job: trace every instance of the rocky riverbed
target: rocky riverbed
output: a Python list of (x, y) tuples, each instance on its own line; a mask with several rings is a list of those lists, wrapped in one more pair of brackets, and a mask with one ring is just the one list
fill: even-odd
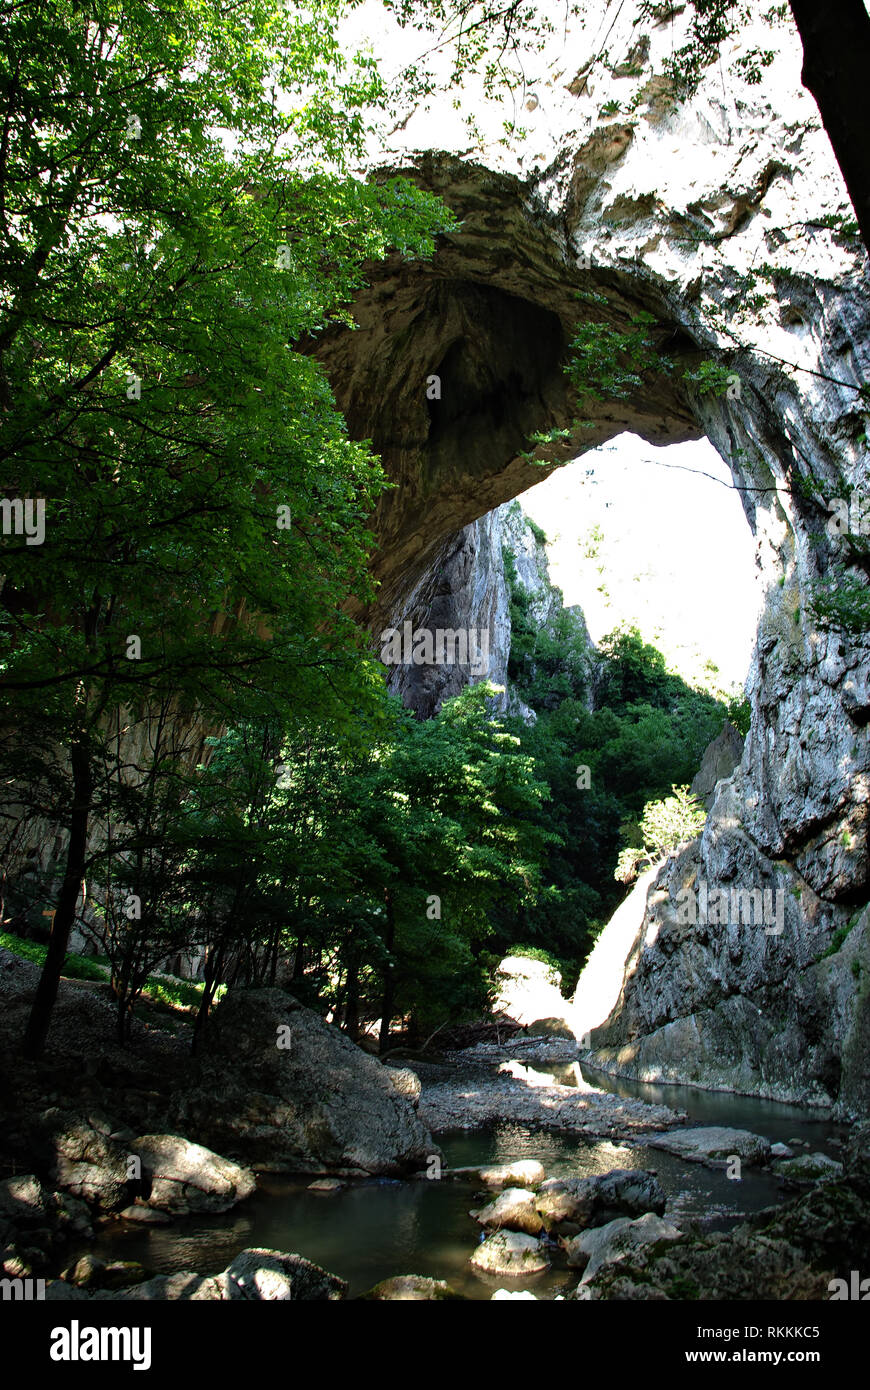
[[(42, 1279), (46, 1299), (332, 1300), (360, 1296), (383, 1300), (512, 1297), (571, 1298), (822, 1298), (870, 1245), (870, 1129), (855, 1131), (842, 1156), (779, 1144), (747, 1128), (691, 1122), (686, 1110), (610, 1093), (582, 1077), (575, 1040), (518, 1033), (509, 1040), (383, 1065), (281, 991), (238, 991), (217, 1009), (201, 1058), (188, 1056), (189, 1021), (156, 1011), (139, 1022), (130, 1050), (113, 1045), (111, 1007), (101, 986), (65, 981), (53, 1026), (58, 1044), (39, 1065), (16, 1062), (18, 1086), (0, 1088), (0, 1261), (5, 1279)], [(4, 1007), (0, 1029), (13, 1037), (33, 983), (27, 970), (0, 957)], [(507, 1135), (503, 1163), (456, 1161), (494, 1125)], [(711, 1199), (708, 1221), (701, 1185), (688, 1202), (681, 1190), (691, 1171), (707, 1173), (720, 1194), (755, 1193), (749, 1204)], [(351, 1272), (348, 1245), (363, 1242)], [(522, 1132), (526, 1146), (518, 1162), (515, 1142)], [(729, 1212), (731, 1230), (715, 1227)]]
[[(686, 1123), (687, 1115), (664, 1106), (623, 1098), (585, 1083), (579, 1070), (577, 1042), (518, 1037), (504, 1044), (481, 1044), (462, 1052), (446, 1054), (440, 1065), (421, 1068), (427, 1080), (420, 1101), (419, 1115), (433, 1132), (480, 1128), (506, 1119), (590, 1137), (625, 1139)], [(564, 1083), (546, 1078), (553, 1067), (571, 1073)]]

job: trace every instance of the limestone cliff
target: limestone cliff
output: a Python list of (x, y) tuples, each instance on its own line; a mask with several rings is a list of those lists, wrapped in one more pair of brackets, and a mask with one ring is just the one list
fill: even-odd
[[(403, 601), (388, 615), (387, 628), (399, 630), (409, 621), (413, 630), (473, 632), (481, 660), (477, 663), (398, 664), (388, 669), (388, 687), (423, 719), (437, 712), (444, 700), (458, 693), (467, 683), (487, 680), (503, 690), (493, 701), (494, 710), (534, 721), (535, 715), (516, 690), (509, 674), (512, 629), (510, 585), (521, 593), (528, 620), (536, 630), (554, 635), (557, 621), (564, 613), (588, 652), (591, 668), (593, 649), (580, 608), (565, 609), (560, 591), (550, 583), (545, 540), (515, 501), (498, 507), (467, 527), (445, 544), (435, 561)], [(506, 576), (505, 560), (511, 569)]]
[[(375, 573), (382, 586), (372, 628), (438, 590), (438, 566), (453, 553), (469, 572), (493, 545), (488, 514), (544, 475), (529, 459), (568, 459), (628, 428), (658, 444), (707, 435), (730, 467), (754, 536), (766, 598), (748, 688), (753, 717), (739, 769), (719, 788), (703, 838), (666, 871), (598, 1058), (618, 1069), (752, 1091), (869, 1106), (866, 983), (870, 963), (859, 925), (838, 952), (824, 956), (868, 899), (869, 696), (867, 631), (821, 625), (817, 603), (819, 589), (846, 576), (867, 596), (867, 542), (830, 524), (836, 499), (867, 490), (865, 396), (870, 376), (870, 310), (866, 256), (851, 226), (851, 208), (813, 101), (800, 87), (800, 43), (787, 27), (760, 39), (776, 56), (760, 83), (714, 65), (691, 100), (677, 100), (666, 76), (667, 58), (686, 36), (687, 15), (673, 5), (651, 20), (630, 3), (605, 23), (612, 63), (595, 62), (594, 28), (569, 30), (560, 52), (531, 78), (525, 137), (428, 152), (432, 118), (417, 110), (396, 129), (393, 164), (443, 196), (462, 220), (429, 264), (385, 263), (355, 305), (358, 331), (334, 330), (316, 346), (355, 434), (372, 437), (396, 486), (379, 505)], [(673, 369), (644, 371), (642, 386), (622, 399), (575, 399), (562, 368), (578, 322), (594, 321), (625, 333), (641, 310), (653, 316), (652, 336)], [(669, 903), (688, 883), (784, 894), (783, 931), (741, 926), (678, 927)], [(713, 361), (732, 378), (727, 394), (705, 389), (704, 365)], [(717, 549), (715, 516), (710, 516), (710, 560), (727, 584), (728, 556)], [(531, 434), (562, 430), (554, 444), (530, 449)], [(426, 381), (439, 377), (440, 399), (427, 398)]]

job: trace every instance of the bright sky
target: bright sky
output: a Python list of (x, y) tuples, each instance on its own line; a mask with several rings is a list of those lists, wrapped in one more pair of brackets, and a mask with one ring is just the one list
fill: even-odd
[[(563, 467), (520, 497), (522, 507), (547, 534), (551, 580), (562, 589), (567, 605), (580, 604), (594, 642), (625, 620), (637, 626), (645, 638), (663, 650), (673, 669), (694, 682), (704, 681), (704, 662), (711, 661), (720, 669), (713, 681), (726, 690), (744, 685), (762, 596), (754, 561), (755, 543), (728, 469), (707, 439), (658, 449), (631, 434), (627, 434)], [(603, 534), (596, 542), (594, 528)]]

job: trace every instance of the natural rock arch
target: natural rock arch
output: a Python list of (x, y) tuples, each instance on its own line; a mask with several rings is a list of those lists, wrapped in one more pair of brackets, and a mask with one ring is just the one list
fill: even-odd
[[(703, 838), (660, 880), (629, 964), (625, 987), (607, 1029), (595, 1036), (598, 1062), (636, 1077), (729, 1086), (774, 1096), (868, 1105), (863, 988), (850, 959), (864, 947), (867, 913), (852, 936), (852, 953), (830, 967), (817, 960), (868, 895), (867, 827), (870, 772), (867, 638), (818, 628), (810, 604), (812, 589), (844, 556), (828, 530), (829, 500), (865, 477), (859, 386), (865, 378), (870, 311), (861, 264), (827, 281), (795, 274), (771, 278), (766, 290), (783, 331), (796, 337), (796, 370), (788, 370), (771, 334), (723, 357), (723, 337), (704, 328), (694, 301), (712, 287), (687, 278), (685, 264), (670, 283), (636, 252), (639, 216), (661, 231), (677, 221), (669, 210), (644, 204), (629, 217), (626, 247), (610, 227), (608, 255), (585, 266), (582, 223), (607, 189), (608, 157), (624, 160), (628, 143), (598, 140), (570, 160), (557, 197), (548, 185), (493, 172), (450, 155), (427, 154), (404, 169), (441, 195), (462, 220), (459, 232), (444, 237), (431, 264), (386, 263), (354, 306), (358, 331), (333, 330), (316, 347), (355, 436), (371, 437), (395, 486), (378, 506), (374, 571), (381, 589), (371, 628), (445, 610), (453, 574), (486, 543), (482, 517), (547, 474), (525, 456), (533, 431), (568, 428), (571, 437), (537, 454), (565, 461), (627, 429), (658, 445), (707, 435), (729, 465), (754, 534), (766, 595), (749, 685), (753, 716), (741, 769), (721, 787)], [(631, 400), (577, 404), (562, 368), (571, 331), (584, 311), (575, 291), (591, 289), (606, 300), (605, 319), (623, 329), (640, 309), (655, 314), (657, 344), (683, 369), (713, 356), (739, 377), (739, 396), (703, 395), (678, 372), (651, 374)], [(680, 888), (703, 881), (713, 889), (738, 883), (766, 888), (785, 898), (785, 928), (775, 936), (747, 924), (688, 931), (677, 923), (673, 903)], [(750, 197), (734, 199), (721, 236), (728, 237), (758, 213), (778, 171), (769, 169)], [(726, 303), (742, 274), (725, 261), (711, 284)], [(441, 402), (427, 402), (426, 381), (441, 376)], [(571, 427), (580, 412), (592, 425)]]

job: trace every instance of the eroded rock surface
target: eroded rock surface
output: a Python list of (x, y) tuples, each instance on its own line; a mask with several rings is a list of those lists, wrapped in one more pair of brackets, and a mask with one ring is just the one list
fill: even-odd
[(569, 1266), (584, 1269), (583, 1282), (587, 1282), (604, 1266), (620, 1262), (642, 1246), (662, 1241), (673, 1241), (682, 1238), (682, 1232), (675, 1226), (652, 1213), (647, 1213), (637, 1219), (619, 1218), (604, 1225), (587, 1230), (576, 1236), (564, 1245)]
[(521, 1276), (542, 1272), (549, 1268), (550, 1260), (543, 1242), (533, 1236), (511, 1231), (499, 1231), (487, 1237), (476, 1249), (470, 1258), (471, 1266), (481, 1272), (489, 1274)]
[(178, 1216), (196, 1212), (223, 1212), (251, 1195), (255, 1189), (256, 1181), (252, 1171), (178, 1135), (143, 1135), (132, 1141), (129, 1151), (141, 1160), (143, 1171), (150, 1183), (147, 1201), (150, 1207)]
[(769, 1159), (771, 1151), (770, 1143), (766, 1138), (744, 1130), (718, 1126), (679, 1129), (674, 1132), (654, 1135), (649, 1139), (650, 1146), (664, 1150), (692, 1162), (699, 1162), (714, 1166), (725, 1166), (730, 1159), (737, 1158), (743, 1163), (750, 1166), (762, 1164)]
[[(491, 619), (499, 653), (504, 651), (503, 580), (488, 514), (546, 474), (547, 469), (629, 429), (655, 444), (707, 436), (729, 465), (755, 539), (763, 606), (748, 687), (753, 718), (738, 768), (718, 785), (703, 838), (659, 883), (673, 908), (652, 902), (608, 1029), (595, 1040), (596, 1061), (607, 1070), (644, 1079), (686, 1082), (870, 1111), (870, 1014), (865, 925), (847, 950), (823, 956), (868, 896), (870, 772), (870, 634), (822, 623), (817, 596), (844, 575), (866, 587), (866, 559), (860, 538), (834, 523), (837, 498), (867, 489), (866, 420), (861, 390), (870, 375), (870, 311), (864, 250), (850, 226), (852, 210), (813, 101), (800, 85), (800, 43), (787, 24), (772, 36), (759, 12), (740, 37), (776, 53), (760, 84), (711, 66), (691, 101), (677, 99), (666, 66), (675, 46), (685, 41), (692, 7), (672, 7), (660, 23), (629, 3), (605, 20), (611, 64), (593, 64), (592, 22), (536, 64), (534, 105), (521, 138), (485, 141), (468, 157), (468, 131), (452, 137), (451, 112), (438, 112), (443, 152), (428, 151), (432, 119), (421, 108), (395, 127), (393, 164), (443, 196), (462, 220), (428, 264), (378, 266), (355, 307), (359, 332), (329, 332), (316, 347), (356, 435), (372, 438), (396, 486), (378, 505), (375, 573), (381, 585), (372, 631), (412, 615), (430, 627)], [(653, 336), (675, 369), (645, 372), (642, 388), (624, 400), (573, 400), (562, 366), (577, 323), (591, 320), (625, 332), (641, 310), (654, 316)], [(676, 893), (702, 881), (712, 888), (783, 891), (786, 922), (777, 936), (732, 920), (689, 929), (674, 922)], [(704, 390), (697, 369), (712, 360), (735, 378), (728, 393)], [(418, 677), (429, 710), (456, 677), (433, 669)], [(727, 582), (728, 556), (718, 554), (712, 517), (709, 554)], [(531, 447), (531, 434), (563, 431), (549, 444)], [(440, 399), (427, 399), (426, 379), (440, 377)]]
[(210, 1020), (197, 1079), (176, 1099), (174, 1109), (179, 1129), (207, 1140), (214, 1148), (255, 1162), (258, 1167), (313, 1172), (397, 1173), (425, 1167), (427, 1158), (440, 1152), (409, 1098), (397, 1090), (386, 1068), (355, 1045), (348, 1037), (280, 990), (230, 991)]
[(496, 1230), (504, 1229), (518, 1231), (535, 1236), (539, 1234), (543, 1228), (543, 1221), (537, 1209), (535, 1196), (529, 1191), (519, 1188), (508, 1187), (504, 1189), (497, 1198), (481, 1208), (472, 1209), (469, 1214), (487, 1229)]
[(615, 1169), (608, 1173), (580, 1179), (558, 1178), (547, 1180), (536, 1195), (536, 1206), (547, 1229), (559, 1228), (562, 1232), (604, 1225), (622, 1216), (633, 1217), (650, 1212), (660, 1216), (665, 1210), (666, 1197), (654, 1173), (643, 1170)]

